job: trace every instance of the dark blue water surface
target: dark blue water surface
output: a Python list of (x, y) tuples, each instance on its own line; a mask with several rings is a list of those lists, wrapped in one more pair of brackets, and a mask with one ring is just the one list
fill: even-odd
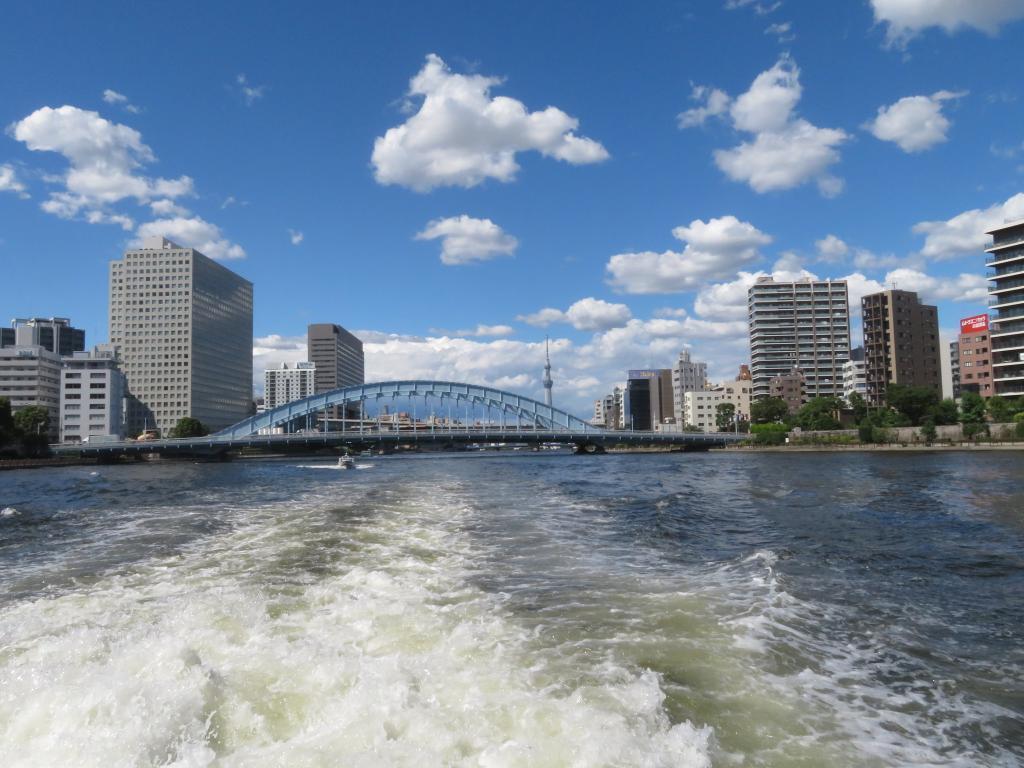
[[(18, 511), (0, 519), (0, 634), (27, 654), (27, 625), (52, 620), (49, 636), (79, 621), (72, 615), (46, 620), (37, 611), (106, 589), (112, 581), (149, 578), (147, 568), (197, 573), (193, 560), (256, 525), (287, 525), (289, 558), (276, 549), (247, 563), (248, 577), (272, 592), (282, 583), (314, 585), (372, 565), (365, 548), (394, 543), (402, 514), (458, 543), (457, 573), (440, 545), (411, 540), (386, 556), (381, 572), (400, 573), (409, 561), (424, 562), (490, 602), (482, 614), (515, 627), (518, 658), (527, 669), (537, 659), (537, 694), (589, 706), (629, 675), (653, 674), (666, 729), (685, 722), (711, 736), (696, 750), (714, 765), (1024, 765), (1024, 454), (1016, 452), (619, 454), (593, 457), (504, 452), (365, 458), (363, 472), (316, 470), (317, 460), (253, 461), (220, 464), (160, 463), (0, 472), (0, 505)], [(678, 764), (651, 724), (631, 724), (622, 720), (651, 752), (635, 751), (635, 764)], [(0, 655), (0, 685), (28, 669), (28, 656)], [(196, 738), (227, 765), (235, 747), (206, 734)], [(476, 747), (463, 746), (452, 764), (478, 764)], [(63, 682), (43, 677), (29, 691), (42, 696)], [(10, 748), (26, 735), (0, 729)], [(378, 750), (379, 764), (404, 762)], [(578, 751), (579, 764), (605, 764)], [(437, 607), (465, 599), (452, 592)], [(538, 757), (506, 764), (547, 764)], [(398, 526), (376, 529), (386, 517)]]

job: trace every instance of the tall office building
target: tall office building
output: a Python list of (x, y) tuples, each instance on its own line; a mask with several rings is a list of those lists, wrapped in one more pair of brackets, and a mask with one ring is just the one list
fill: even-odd
[(21, 345), (0, 348), (0, 396), (9, 399), (13, 413), (29, 406), (41, 406), (49, 412), (49, 438), (55, 440), (59, 435), (61, 361), (60, 356), (38, 345)]
[(990, 282), (990, 307), (998, 312), (993, 321), (990, 335), (992, 356), (993, 379), (996, 395), (1014, 397), (1024, 395), (1024, 221), (1009, 222), (985, 234), (993, 235), (993, 245), (986, 250), (989, 255), (985, 261), (991, 269), (988, 275)]
[(693, 360), (689, 351), (684, 349), (680, 352), (678, 360), (674, 364), (671, 370), (671, 377), (673, 401), (674, 408), (673, 413), (676, 423), (685, 424), (684, 396), (686, 392), (703, 391), (708, 389), (707, 374), (707, 363)]
[(986, 399), (994, 395), (992, 357), (988, 314), (982, 314), (960, 320), (960, 331), (957, 342), (958, 360), (956, 368), (959, 386), (957, 396), (965, 391), (971, 391)]
[(637, 431), (653, 430), (655, 426), (674, 419), (675, 408), (672, 387), (672, 372), (668, 369), (629, 370), (624, 395), (624, 408), (625, 428)]
[(310, 362), (297, 362), (292, 369), (286, 363), (282, 363), (279, 369), (266, 369), (264, 373), (265, 390), (263, 407), (268, 410), (284, 404), (310, 396), (314, 394), (316, 365)]
[(110, 341), (118, 347), (129, 395), (128, 432), (157, 427), (165, 437), (181, 417), (194, 417), (213, 432), (249, 416), (252, 405), (252, 362), (253, 298), (252, 283), (192, 248), (182, 247), (162, 237), (152, 237), (110, 264)]
[(915, 292), (892, 289), (864, 296), (861, 303), (865, 354), (866, 399), (869, 405), (877, 407), (885, 404), (887, 386), (891, 384), (931, 388), (941, 397), (941, 368), (937, 311), (935, 306), (922, 304)]
[(97, 345), (91, 352), (77, 352), (63, 358), (61, 376), (60, 401), (60, 442), (86, 442), (100, 438), (118, 440), (124, 437), (123, 403), (125, 394), (124, 377), (118, 365), (116, 348), (113, 344)]
[(39, 318), (15, 318), (10, 329), (0, 329), (0, 346), (39, 346), (63, 357), (85, 349), (85, 331), (72, 327), (69, 319), (56, 317)]
[(770, 383), (773, 377), (790, 375), (796, 368), (803, 374), (805, 398), (830, 396), (841, 397), (843, 393), (843, 366), (850, 356), (849, 310), (847, 285), (845, 281), (822, 281), (806, 279), (792, 282), (776, 282), (770, 277), (760, 277), (748, 291), (748, 310), (753, 392), (755, 400), (770, 396)]
[(348, 386), (365, 384), (363, 343), (348, 331), (335, 324), (320, 323), (309, 325), (307, 330), (308, 360), (315, 364), (315, 393), (321, 393)]

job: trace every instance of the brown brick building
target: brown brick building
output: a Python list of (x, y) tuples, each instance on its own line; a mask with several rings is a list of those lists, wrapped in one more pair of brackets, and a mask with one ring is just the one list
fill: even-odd
[(884, 406), (887, 387), (891, 383), (909, 386), (933, 388), (941, 397), (941, 368), (937, 310), (935, 306), (922, 304), (915, 292), (892, 289), (862, 297), (862, 312), (865, 358), (866, 398), (869, 405)]
[(965, 318), (960, 321), (960, 333), (958, 339), (958, 349), (960, 384), (961, 392), (972, 391), (987, 399), (995, 394), (994, 388), (989, 319), (987, 314)]

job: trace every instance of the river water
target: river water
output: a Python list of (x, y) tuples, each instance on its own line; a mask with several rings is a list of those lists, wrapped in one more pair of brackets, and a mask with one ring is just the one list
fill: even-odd
[(0, 517), (0, 766), (1015, 766), (1024, 763), (1024, 458), (1017, 453), (897, 454), (714, 454), (586, 456), (516, 453), (365, 458), (357, 471), (339, 471), (310, 460), (88, 467), (0, 473), (0, 506), (18, 510)]

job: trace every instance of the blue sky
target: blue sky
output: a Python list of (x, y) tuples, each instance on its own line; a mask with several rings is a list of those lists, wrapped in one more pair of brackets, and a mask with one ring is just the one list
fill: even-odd
[(306, 323), (336, 321), (365, 338), (369, 378), (435, 377), (484, 382), (539, 395), (545, 335), (551, 335), (556, 401), (582, 413), (632, 367), (669, 366), (682, 347), (709, 361), (713, 377), (731, 377), (746, 358), (745, 287), (759, 273), (849, 278), (854, 297), (893, 281), (939, 304), (943, 330), (984, 309), (983, 229), (1024, 213), (1024, 102), (1019, 81), (1024, 4), (1021, 0), (695, 0), (661, 3), (298, 3), (9, 3), (0, 33), (5, 78), (0, 83), (0, 306), (3, 317), (63, 314), (87, 329), (90, 344), (106, 340), (106, 264), (138, 237), (157, 232), (216, 256), (255, 283), (255, 367), (302, 358)]

